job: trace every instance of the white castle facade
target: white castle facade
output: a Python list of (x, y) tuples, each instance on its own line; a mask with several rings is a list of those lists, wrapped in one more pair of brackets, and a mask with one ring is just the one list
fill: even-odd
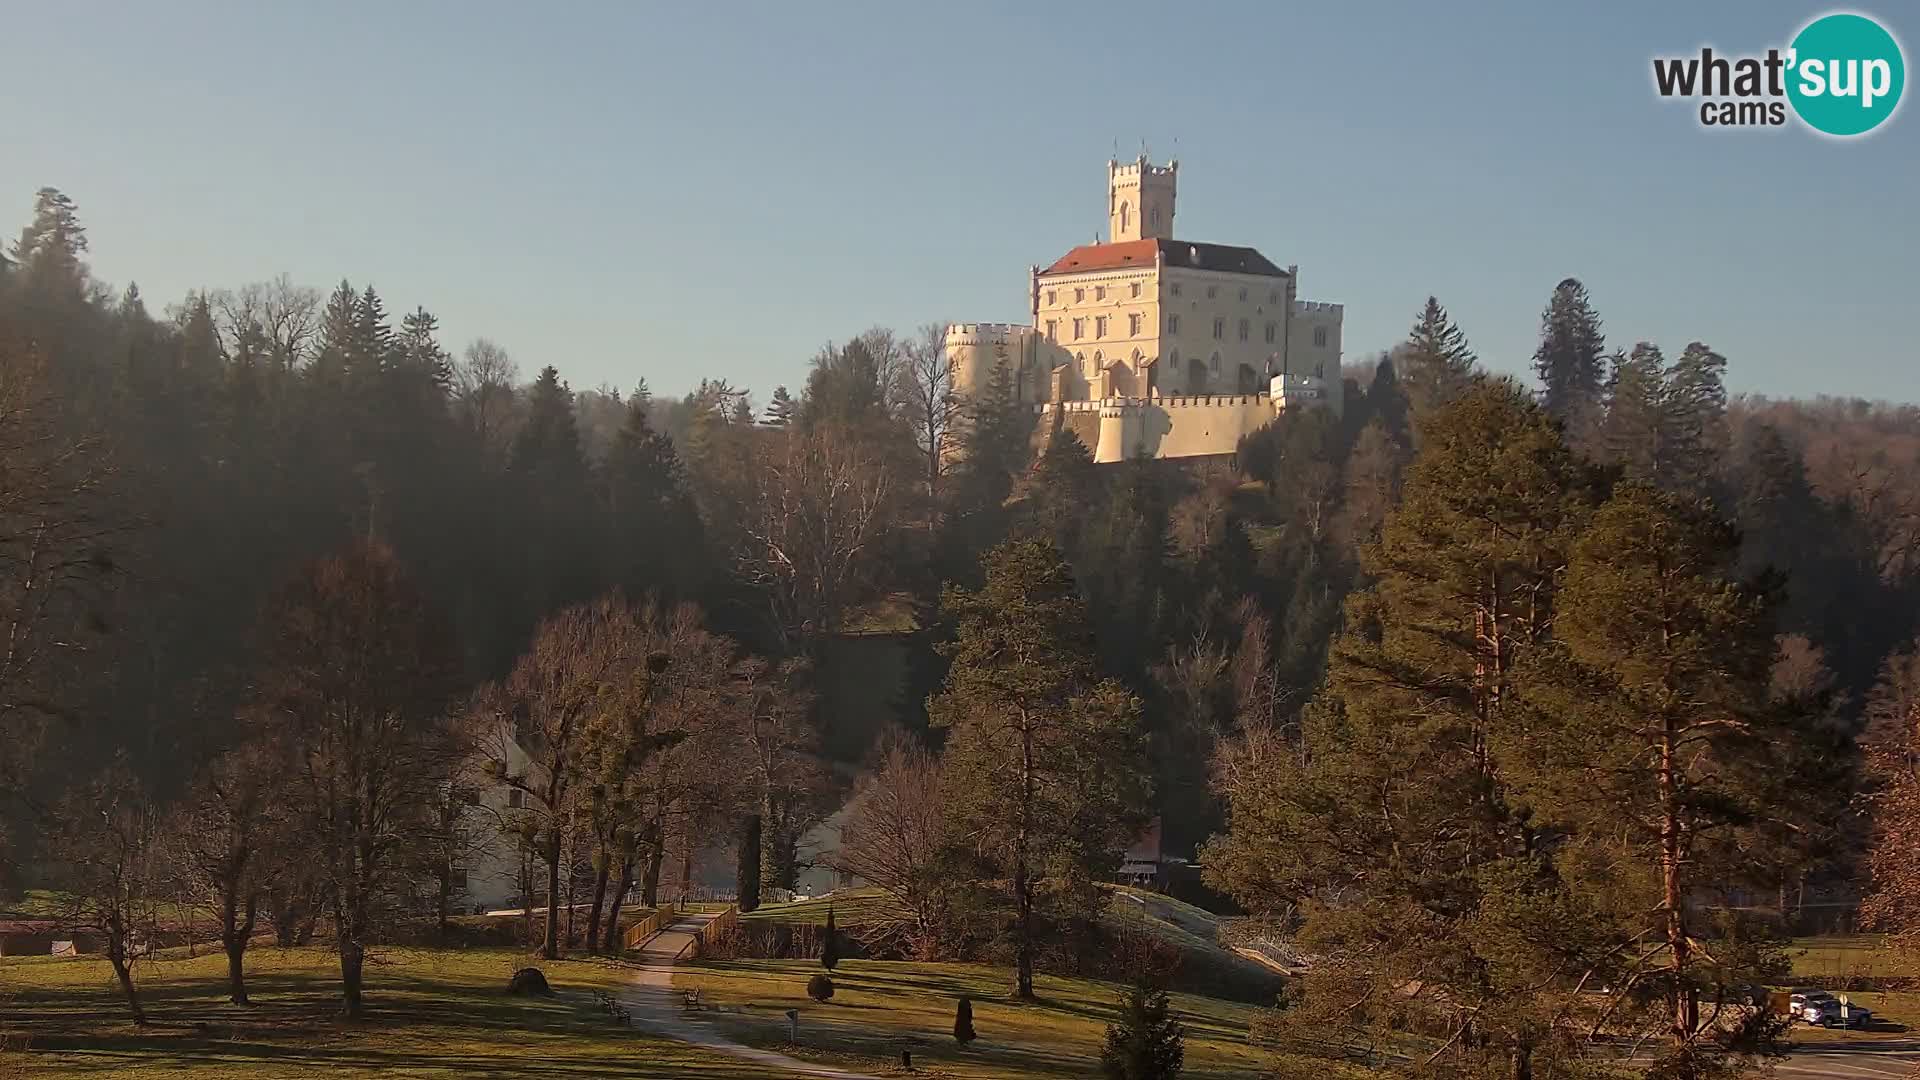
[(1096, 462), (1117, 462), (1133, 457), (1180, 458), (1233, 454), (1241, 437), (1265, 425), (1286, 408), (1310, 404), (1341, 410), (1341, 305), (1299, 300), (1297, 266), (1278, 267), (1253, 248), (1176, 240), (1173, 231), (1179, 163), (1151, 165), (1144, 154), (1133, 162), (1108, 162), (1109, 242), (1079, 246), (1045, 268), (1029, 268), (1030, 324), (960, 323), (947, 327), (946, 347), (961, 397), (980, 395), (998, 365), (1007, 365), (1016, 398), (1035, 410), (1042, 431), (1067, 424), (1086, 442)]

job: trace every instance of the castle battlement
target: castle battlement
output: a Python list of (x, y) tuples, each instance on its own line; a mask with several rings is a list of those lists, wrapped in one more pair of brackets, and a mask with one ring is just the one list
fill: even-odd
[(1010, 342), (1035, 332), (1033, 327), (1020, 324), (994, 323), (957, 323), (947, 325), (946, 336), (949, 344)]
[(1110, 174), (1115, 177), (1141, 175), (1152, 177), (1170, 177), (1178, 172), (1178, 160), (1170, 160), (1166, 166), (1153, 165), (1143, 157), (1132, 161), (1124, 162), (1109, 160)]
[(1295, 299), (1295, 312), (1300, 313), (1323, 313), (1335, 315), (1340, 315), (1343, 311), (1343, 305), (1338, 303), (1301, 300)]

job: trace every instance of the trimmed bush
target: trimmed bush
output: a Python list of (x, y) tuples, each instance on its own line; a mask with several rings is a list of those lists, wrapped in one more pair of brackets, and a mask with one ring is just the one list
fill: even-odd
[(820, 959), (822, 966), (829, 971), (833, 971), (841, 958), (838, 936), (833, 908), (829, 906), (825, 927), (823, 944)]
[(816, 974), (808, 980), (806, 990), (809, 997), (815, 1001), (824, 1003), (833, 997), (834, 989), (832, 981), (826, 974)]
[(957, 1042), (964, 1046), (977, 1037), (973, 1024), (971, 1001), (968, 997), (962, 996), (958, 999), (953, 1029), (953, 1035)]

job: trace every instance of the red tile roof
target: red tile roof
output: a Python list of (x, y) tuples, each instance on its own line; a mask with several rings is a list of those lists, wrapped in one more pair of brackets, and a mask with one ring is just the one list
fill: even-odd
[(1051, 275), (1152, 266), (1157, 252), (1165, 265), (1283, 278), (1287, 273), (1252, 248), (1166, 239), (1144, 239), (1115, 243), (1084, 245), (1074, 248), (1043, 271), (1042, 275)]

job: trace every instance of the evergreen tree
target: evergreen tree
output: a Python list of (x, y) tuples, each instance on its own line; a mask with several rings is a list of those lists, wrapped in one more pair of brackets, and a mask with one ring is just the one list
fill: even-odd
[(88, 279), (88, 269), (83, 258), (88, 249), (87, 230), (80, 222), (76, 205), (70, 197), (53, 187), (43, 187), (36, 194), (33, 219), (23, 230), (13, 247), (12, 257), (21, 271), (34, 282), (46, 287), (62, 288), (77, 296), (83, 293)]
[(786, 387), (783, 385), (776, 388), (768, 405), (763, 422), (766, 426), (777, 427), (787, 427), (792, 421), (796, 406)]
[(329, 296), (319, 318), (316, 353), (310, 372), (313, 379), (323, 387), (336, 392), (345, 386), (352, 366), (359, 326), (359, 296), (348, 281), (343, 279)]
[(1095, 464), (1087, 447), (1072, 430), (1062, 425), (1054, 431), (1037, 466), (1030, 492), (1032, 523), (1063, 552), (1072, 553), (1080, 550), (1082, 534), (1098, 498), (1098, 481)]
[[(1484, 382), (1422, 421), (1422, 448), (1407, 470), (1402, 499), (1363, 554), (1363, 569), (1375, 585), (1349, 599), (1346, 632), (1336, 640), (1324, 691), (1302, 716), (1298, 748), (1282, 747), (1256, 730), (1227, 773), (1231, 828), (1203, 851), (1208, 881), (1257, 914), (1301, 911), (1300, 941), (1320, 956), (1288, 1021), (1317, 1033), (1333, 1025), (1358, 1040), (1381, 1038), (1411, 1022), (1439, 1024), (1464, 1033), (1451, 1049), (1464, 1061), (1511, 1060), (1517, 1077), (1550, 1040), (1555, 1006), (1535, 985), (1591, 945), (1590, 935), (1563, 929), (1578, 924), (1572, 900), (1553, 888), (1525, 813), (1510, 800), (1501, 764), (1492, 753), (1517, 662), (1543, 642), (1551, 623), (1560, 568), (1591, 502), (1589, 478), (1530, 395), (1505, 380)], [(1413, 1020), (1399, 987), (1420, 980), (1426, 1020)], [(1529, 920), (1552, 927), (1551, 934), (1526, 930)]]
[(1165, 991), (1143, 985), (1135, 985), (1121, 998), (1119, 1018), (1107, 1028), (1101, 1059), (1102, 1075), (1110, 1080), (1172, 1080), (1180, 1075), (1184, 1062), (1183, 1027), (1171, 1017), (1169, 998)]
[(958, 482), (948, 486), (962, 506), (975, 511), (1001, 507), (1030, 458), (1028, 441), (1032, 432), (1032, 416), (1018, 404), (1011, 366), (1003, 361), (995, 365), (984, 388), (965, 410)]
[(930, 720), (948, 731), (945, 789), (949, 826), (956, 840), (985, 858), (1009, 882), (1015, 927), (1015, 997), (1032, 1000), (1036, 944), (1035, 885), (1043, 867), (1070, 882), (1108, 873), (1141, 824), (1150, 792), (1141, 756), (1138, 701), (1116, 682), (1096, 678), (1092, 632), (1068, 568), (1050, 543), (1016, 539), (987, 553), (985, 585), (974, 593), (949, 586), (942, 607), (956, 625), (956, 638), (941, 650), (952, 662), (943, 690), (929, 702)]
[(841, 955), (839, 937), (833, 908), (830, 903), (826, 922), (823, 933), (823, 941), (820, 961), (822, 966), (829, 971), (833, 971), (837, 966)]
[(1665, 416), (1667, 368), (1664, 357), (1657, 347), (1643, 341), (1626, 354), (1613, 354), (1608, 382), (1606, 413), (1597, 443), (1601, 460), (1620, 466), (1625, 475), (1651, 481), (1660, 476), (1660, 464), (1669, 455), (1665, 445), (1668, 432)]
[(1664, 397), (1664, 417), (1667, 429), (1660, 471), (1663, 486), (1702, 495), (1710, 492), (1714, 476), (1728, 449), (1727, 396), (1723, 381), (1726, 359), (1699, 341), (1689, 344), (1669, 371)]
[(423, 307), (419, 307), (403, 319), (398, 351), (410, 379), (422, 380), (443, 397), (451, 394), (453, 381), (453, 357), (437, 342), (438, 319)]
[(1593, 453), (1593, 437), (1603, 409), (1604, 341), (1601, 321), (1593, 308), (1583, 283), (1570, 277), (1559, 283), (1542, 314), (1539, 344), (1534, 355), (1534, 369), (1542, 385), (1542, 403), (1550, 415), (1562, 422), (1572, 445), (1579, 451)]
[[(1573, 550), (1554, 623), (1557, 646), (1534, 654), (1518, 682), (1522, 706), (1497, 749), (1517, 764), (1508, 774), (1542, 825), (1577, 836), (1583, 857), (1561, 860), (1561, 879), (1595, 898), (1600, 924), (1613, 926), (1619, 953), (1644, 952), (1647, 940), (1665, 944), (1647, 957), (1664, 1001), (1667, 1050), (1662, 1076), (1709, 1076), (1728, 1051), (1765, 1051), (1777, 1027), (1742, 1028), (1733, 1040), (1699, 1007), (1785, 975), (1778, 952), (1743, 952), (1724, 926), (1711, 936), (1696, 903), (1702, 890), (1772, 885), (1782, 867), (1799, 861), (1807, 808), (1793, 792), (1816, 758), (1803, 718), (1768, 698), (1775, 648), (1772, 583), (1735, 577), (1737, 531), (1703, 504), (1638, 482), (1627, 482), (1599, 509)], [(1639, 978), (1625, 969), (1607, 979)]]
[(538, 475), (552, 482), (571, 482), (585, 475), (585, 461), (581, 449), (571, 390), (559, 377), (557, 369), (550, 365), (541, 370), (529, 393), (526, 422), (513, 444), (512, 465), (515, 470), (525, 474)]
[(1394, 353), (1394, 368), (1416, 416), (1423, 416), (1455, 399), (1465, 390), (1473, 375), (1477, 360), (1464, 335), (1435, 298), (1430, 296), (1409, 332), (1407, 339)]
[(751, 913), (759, 908), (761, 897), (761, 879), (762, 824), (759, 814), (750, 814), (743, 817), (736, 847), (736, 905), (742, 913)]
[(953, 1030), (955, 1041), (963, 1046), (975, 1040), (977, 1036), (973, 1023), (973, 1012), (970, 999), (963, 995), (957, 1000)]

